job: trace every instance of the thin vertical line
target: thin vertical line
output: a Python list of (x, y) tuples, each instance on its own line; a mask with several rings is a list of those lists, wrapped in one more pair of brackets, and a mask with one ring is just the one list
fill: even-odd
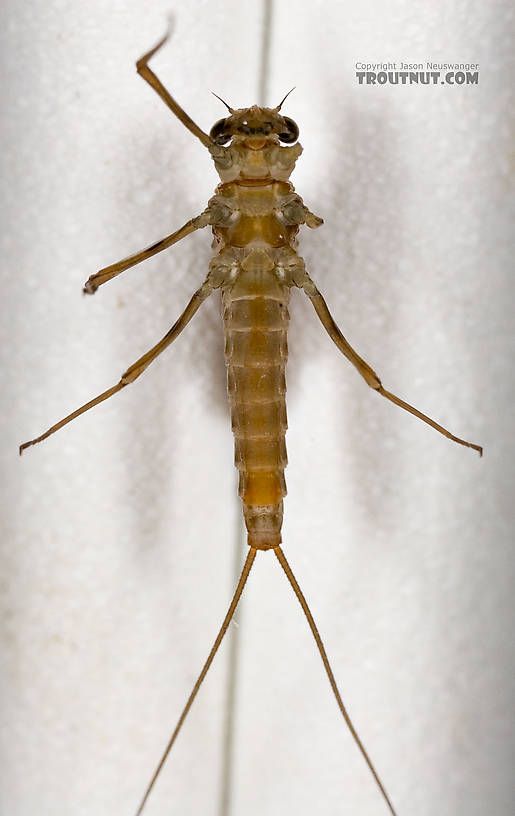
[[(242, 620), (243, 608), (240, 604), (238, 611), (238, 621), (234, 620), (230, 631), (229, 650), (226, 678), (226, 688), (222, 743), (222, 760), (220, 798), (219, 816), (230, 816), (231, 808), (233, 772), (234, 744), (234, 728), (237, 699), (240, 637), (239, 630)], [(240, 504), (237, 500), (237, 510), (233, 552), (233, 564), (232, 569), (233, 579), (237, 580), (241, 570), (241, 564), (245, 543)]]
[[(230, 816), (233, 789), (234, 737), (238, 684), (239, 652), (240, 643), (239, 628), (236, 622), (231, 628), (226, 679), (226, 690), (222, 742), (222, 759), (219, 816)], [(260, 58), (258, 81), (258, 104), (263, 106), (267, 103), (272, 27), (273, 0), (263, 0)], [(237, 525), (234, 538), (232, 574), (235, 582), (239, 577), (245, 544), (245, 532), (242, 524), (241, 505), (237, 499)], [(241, 627), (244, 606), (241, 602), (238, 609), (238, 622)]]
[(272, 28), (273, 0), (264, 0), (263, 5), (263, 15), (261, 41), (261, 59), (258, 90), (258, 104), (264, 107), (267, 103), (269, 77), (270, 71), (270, 56)]

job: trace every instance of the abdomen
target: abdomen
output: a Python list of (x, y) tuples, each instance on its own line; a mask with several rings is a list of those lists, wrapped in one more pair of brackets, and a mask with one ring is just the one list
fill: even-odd
[(223, 290), (223, 314), (225, 337), (225, 355), (228, 374), (228, 388), (231, 407), (232, 427), (235, 438), (235, 463), (239, 473), (239, 494), (242, 499), (249, 546), (265, 550), (281, 543), (282, 501), (286, 493), (284, 472), (287, 462), (285, 435), (287, 425), (285, 395), (286, 391), (285, 372), (287, 357), (287, 343), (289, 287), (281, 284), (272, 271), (255, 269), (250, 272), (242, 270), (235, 283)]

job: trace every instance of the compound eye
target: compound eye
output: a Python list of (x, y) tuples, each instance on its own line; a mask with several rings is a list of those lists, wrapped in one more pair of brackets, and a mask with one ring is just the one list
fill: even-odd
[(219, 145), (225, 145), (231, 138), (231, 133), (227, 129), (226, 125), (228, 120), (224, 118), (216, 122), (211, 129), (210, 134), (210, 139), (214, 142)]
[(285, 132), (279, 133), (279, 138), (281, 142), (288, 143), (293, 143), (298, 139), (299, 135), (299, 130), (297, 124), (293, 120), (288, 117), (282, 117), (286, 125), (287, 129)]

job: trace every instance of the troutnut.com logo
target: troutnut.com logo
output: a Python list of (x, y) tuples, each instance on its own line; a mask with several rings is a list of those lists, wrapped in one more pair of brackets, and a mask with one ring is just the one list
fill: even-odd
[(389, 62), (366, 63), (359, 61), (355, 63), (357, 81), (361, 85), (434, 85), (438, 84), (449, 85), (477, 85), (479, 81), (479, 64), (473, 63), (449, 63), (427, 62), (423, 63)]

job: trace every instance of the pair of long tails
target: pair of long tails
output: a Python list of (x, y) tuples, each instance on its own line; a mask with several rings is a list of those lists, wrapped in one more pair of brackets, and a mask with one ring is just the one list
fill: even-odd
[[(251, 547), (248, 553), (232, 600), (219, 632), (167, 745), (146, 790), (143, 798), (135, 816), (140, 816), (153, 787), (174, 744), (189, 711), (222, 641), (238, 604), (256, 556), (257, 550)], [(389, 809), (393, 816), (397, 815), (384, 786), (366, 750), (359, 737), (346, 709), (337, 686), (324, 646), (317, 627), (308, 605), (281, 547), (277, 546), (273, 550), (293, 589), (300, 603), (314, 637), (330, 683), (339, 708), (356, 743), (365, 760), (382, 795)]]

